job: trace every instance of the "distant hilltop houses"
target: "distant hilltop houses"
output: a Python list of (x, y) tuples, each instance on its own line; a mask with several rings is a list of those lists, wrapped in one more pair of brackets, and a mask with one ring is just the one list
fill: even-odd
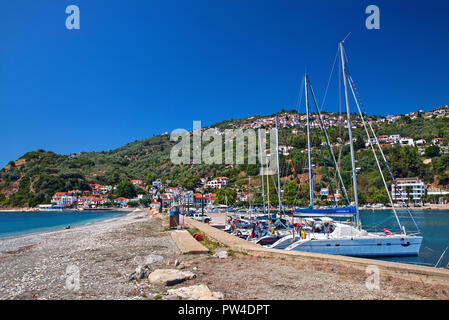
[(374, 137), (365, 142), (365, 147), (369, 147), (371, 145), (376, 145), (378, 142), (382, 146), (392, 145), (411, 146), (418, 146), (418, 151), (420, 155), (425, 155), (425, 147), (427, 146), (435, 145), (440, 147), (440, 153), (445, 154), (449, 154), (449, 146), (445, 146), (445, 139), (437, 137), (433, 139), (429, 142), (424, 139), (415, 140), (409, 137), (402, 137), (397, 134), (391, 135), (381, 135), (377, 137), (377, 141)]
[[(402, 115), (388, 115), (384, 117), (380, 116), (369, 116), (370, 120), (375, 124), (386, 123), (394, 123), (399, 120), (402, 116), (406, 116), (415, 119), (421, 116), (426, 119), (433, 118), (449, 117), (449, 105), (444, 105), (440, 107), (427, 112), (420, 110)], [(327, 128), (341, 126), (347, 126), (347, 121), (344, 114), (321, 112), (321, 116), (315, 113), (310, 113), (310, 126), (313, 128), (321, 128), (321, 123)], [(307, 115), (295, 112), (284, 112), (278, 115), (278, 126), (284, 128), (293, 128), (292, 134), (298, 134), (299, 132), (298, 128), (305, 128), (307, 121)], [(275, 127), (276, 123), (275, 116), (268, 116), (264, 117), (249, 117), (242, 123), (228, 125), (235, 129), (248, 129), (271, 128)], [(352, 128), (362, 127), (362, 122), (356, 117), (351, 119)], [(202, 128), (202, 130), (208, 129), (217, 134), (225, 134), (224, 130), (217, 127)]]

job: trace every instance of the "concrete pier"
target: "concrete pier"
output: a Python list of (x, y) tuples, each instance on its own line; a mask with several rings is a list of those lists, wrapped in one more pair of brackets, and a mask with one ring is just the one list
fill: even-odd
[(204, 233), (211, 239), (221, 243), (236, 251), (242, 251), (254, 256), (275, 257), (298, 260), (298, 262), (306, 260), (309, 261), (316, 261), (322, 263), (336, 264), (344, 266), (350, 266), (365, 271), (368, 266), (377, 266), (382, 275), (389, 275), (409, 280), (416, 280), (431, 284), (444, 284), (449, 285), (449, 270), (445, 269), (422, 266), (393, 262), (389, 262), (371, 259), (322, 254), (296, 251), (290, 251), (267, 248), (242, 239), (227, 233), (211, 226), (189, 218), (185, 218), (185, 222), (186, 226), (197, 228)]

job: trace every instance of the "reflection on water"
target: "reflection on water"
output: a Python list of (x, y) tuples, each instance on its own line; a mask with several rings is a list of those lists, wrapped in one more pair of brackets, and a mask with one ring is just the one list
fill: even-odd
[[(441, 255), (449, 244), (449, 210), (410, 210), (423, 238), (423, 240), (419, 256), (413, 257), (396, 257), (380, 258), (380, 260), (400, 262), (406, 262), (429, 266), (434, 266), (437, 262)], [(360, 215), (363, 227), (368, 231), (382, 231), (383, 227), (395, 232), (400, 232), (396, 219), (392, 210), (371, 210), (369, 211), (361, 211)], [(416, 233), (416, 227), (407, 211), (402, 209), (397, 211), (401, 224), (405, 226), (407, 233)], [(449, 262), (449, 248), (444, 257), (439, 263), (439, 267), (447, 266)]]

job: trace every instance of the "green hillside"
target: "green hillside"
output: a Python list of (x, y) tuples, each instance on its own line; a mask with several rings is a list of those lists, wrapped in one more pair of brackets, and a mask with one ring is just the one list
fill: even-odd
[[(149, 185), (155, 179), (171, 180), (173, 185), (180, 185), (190, 189), (200, 186), (200, 178), (212, 178), (216, 176), (225, 176), (230, 178), (230, 186), (245, 191), (248, 187), (248, 175), (253, 177), (251, 186), (255, 188), (259, 182), (258, 173), (258, 165), (235, 165), (231, 167), (224, 165), (173, 165), (170, 160), (170, 151), (175, 142), (171, 142), (167, 133), (131, 143), (111, 151), (82, 153), (74, 156), (59, 155), (49, 151), (40, 150), (29, 152), (9, 164), (0, 171), (0, 205), (4, 207), (34, 206), (40, 203), (48, 203), (55, 192), (76, 189), (89, 191), (89, 183), (98, 183), (106, 185), (115, 185), (124, 180), (140, 179)], [(396, 146), (383, 147), (395, 177), (418, 177), (428, 184), (441, 187), (449, 187), (449, 154), (441, 154), (429, 152), (425, 156), (419, 154), (418, 147)], [(449, 120), (448, 116), (438, 117), (434, 116), (425, 118), (421, 113), (413, 119), (408, 116), (402, 116), (394, 123), (380, 122), (375, 125), (376, 135), (385, 135), (397, 134), (417, 140), (424, 139), (429, 142), (436, 137), (443, 138), (446, 145), (449, 138)], [(354, 131), (355, 143), (357, 151), (357, 167), (361, 168), (358, 178), (362, 202), (382, 201), (386, 195), (371, 150), (365, 147), (364, 141), (366, 137), (362, 127), (358, 126)], [(317, 178), (316, 190), (329, 185), (336, 189), (335, 174), (328, 151), (324, 147), (320, 148), (323, 137), (320, 130), (312, 129), (314, 171)], [(293, 126), (283, 130), (279, 143), (294, 146), (291, 155), (295, 167), (300, 174), (305, 173), (306, 159), (306, 137), (303, 130), (293, 134)], [(301, 201), (289, 156), (280, 155), (280, 163), (284, 187), (284, 197), (291, 203)], [(338, 160), (346, 187), (350, 187), (350, 164), (349, 145), (342, 144), (332, 146)], [(220, 129), (237, 128), (264, 116), (256, 116), (248, 118), (224, 121), (212, 126)], [(341, 127), (332, 127), (328, 129), (331, 143), (339, 141), (347, 141), (347, 132)], [(425, 164), (423, 160), (430, 158), (431, 162)], [(370, 120), (377, 120), (377, 116), (371, 116)], [(428, 142), (424, 149), (431, 148)]]

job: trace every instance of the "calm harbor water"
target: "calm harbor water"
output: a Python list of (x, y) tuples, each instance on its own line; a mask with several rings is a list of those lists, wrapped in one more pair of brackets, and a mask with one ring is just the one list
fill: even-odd
[[(423, 240), (419, 255), (414, 257), (398, 257), (380, 258), (382, 260), (417, 264), (427, 266), (434, 266), (446, 248), (449, 244), (449, 210), (411, 210), (414, 219), (423, 236)], [(399, 232), (399, 228), (395, 217), (393, 211), (389, 210), (374, 210), (369, 211), (362, 211), (360, 215), (363, 227), (366, 231), (382, 231), (383, 227), (395, 232)], [(401, 224), (405, 226), (407, 233), (413, 233), (417, 231), (412, 219), (408, 213), (404, 210), (397, 210)], [(444, 257), (440, 262), (438, 267), (444, 267), (448, 265), (449, 261), (449, 248)]]
[(84, 224), (116, 217), (126, 214), (128, 212), (106, 210), (104, 211), (96, 210), (94, 211), (85, 211), (41, 212), (0, 212), (0, 238), (42, 231), (64, 228), (70, 225), (71, 227)]

